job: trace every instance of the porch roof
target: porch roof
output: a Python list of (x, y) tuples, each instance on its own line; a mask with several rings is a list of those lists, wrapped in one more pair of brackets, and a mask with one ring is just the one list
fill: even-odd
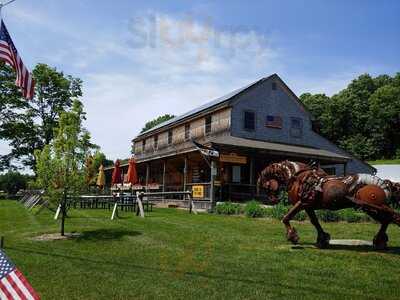
[(211, 143), (218, 146), (246, 148), (249, 150), (254, 149), (263, 150), (266, 152), (273, 154), (294, 157), (308, 158), (312, 158), (334, 163), (344, 163), (352, 159), (349, 157), (325, 150), (303, 146), (285, 144), (256, 140), (248, 139), (230, 136), (221, 136), (215, 138), (211, 140)]

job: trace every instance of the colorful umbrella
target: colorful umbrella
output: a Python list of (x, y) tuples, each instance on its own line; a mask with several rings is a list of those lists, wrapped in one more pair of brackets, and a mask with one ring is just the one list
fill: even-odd
[(118, 184), (122, 183), (121, 173), (120, 162), (119, 160), (116, 160), (113, 171), (112, 176), (112, 185)]
[(101, 189), (103, 189), (105, 185), (105, 177), (104, 168), (102, 164), (101, 164), (99, 168), (99, 172), (97, 176), (97, 178), (96, 185)]
[(93, 164), (94, 160), (92, 156), (91, 155), (87, 157), (85, 162), (86, 172), (86, 183), (87, 185), (91, 185), (94, 184), (95, 179), (96, 171), (93, 167)]
[(136, 167), (136, 163), (134, 158), (132, 158), (129, 160), (129, 164), (126, 178), (125, 183), (130, 183), (133, 185), (137, 183), (138, 181), (138, 179)]

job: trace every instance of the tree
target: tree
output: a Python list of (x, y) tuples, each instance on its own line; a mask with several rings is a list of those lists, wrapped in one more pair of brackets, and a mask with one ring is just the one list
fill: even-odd
[(0, 190), (2, 190), (6, 192), (11, 195), (12, 195), (16, 194), (19, 190), (24, 189), (27, 187), (28, 181), (32, 179), (32, 177), (31, 176), (22, 174), (18, 172), (12, 171), (7, 172), (7, 173), (0, 175)]
[(331, 97), (321, 94), (315, 94), (305, 93), (299, 97), (314, 116), (321, 127), (321, 134), (356, 156), (365, 159), (394, 158), (400, 153), (400, 72), (393, 77), (386, 75), (381, 75), (374, 78), (367, 74), (364, 74), (355, 79), (344, 89)]
[(385, 85), (375, 91), (369, 100), (371, 115), (370, 113), (369, 127), (376, 138), (379, 138), (380, 143), (379, 144), (380, 156), (384, 157), (385, 156), (389, 158), (396, 157), (398, 149), (400, 151), (400, 86)]
[(34, 153), (35, 149), (41, 149), (53, 139), (54, 130), (58, 125), (60, 114), (71, 108), (73, 99), (82, 95), (81, 87), (83, 82), (80, 79), (65, 75), (61, 72), (44, 64), (37, 64), (33, 70), (33, 77), (36, 83), (35, 90), (35, 96), (32, 100), (28, 101), (22, 98), (20, 91), (14, 86), (15, 74), (13, 70), (4, 64), (0, 64), (0, 90), (1, 94), (0, 101), (0, 139), (8, 141), (11, 148), (11, 152), (5, 155), (0, 155), (0, 170), (15, 166), (15, 160), (20, 161), (23, 165), (34, 169), (35, 165), (35, 158)]
[[(16, 131), (20, 129), (15, 125), (16, 120), (19, 116), (18, 111), (24, 111), (28, 106), (26, 101), (21, 101), (21, 93), (15, 84), (15, 74), (12, 68), (0, 61), (0, 140), (16, 134)], [(0, 172), (10, 168), (11, 154), (0, 155)], [(28, 129), (29, 128), (21, 128), (21, 131)]]
[(82, 127), (82, 122), (85, 118), (82, 102), (75, 100), (70, 111), (62, 112), (59, 119), (58, 126), (55, 131), (55, 136), (53, 141), (49, 144), (44, 146), (42, 150), (35, 150), (37, 177), (36, 184), (45, 190), (46, 197), (53, 203), (60, 205), (61, 211), (61, 235), (64, 235), (64, 228), (67, 205), (67, 197), (71, 197), (77, 195), (85, 186), (85, 160), (92, 146), (90, 142), (90, 135), (88, 131)]
[(175, 117), (174, 115), (166, 114), (161, 116), (160, 116), (150, 121), (146, 122), (145, 126), (142, 128), (141, 133), (142, 133), (158, 125)]

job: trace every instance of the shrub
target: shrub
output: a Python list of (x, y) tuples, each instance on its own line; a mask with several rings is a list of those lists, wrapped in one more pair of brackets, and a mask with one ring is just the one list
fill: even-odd
[(339, 215), (340, 214), (336, 211), (324, 210), (318, 210), (316, 213), (317, 216), (319, 220), (326, 222), (336, 222), (340, 220)]
[(279, 203), (273, 206), (270, 210), (270, 217), (280, 220), (282, 220), (284, 216), (285, 216), (289, 209), (289, 206), (285, 206), (283, 202), (279, 202)]
[(307, 215), (305, 211), (303, 211), (299, 212), (295, 217), (294, 220), (301, 221), (305, 221), (307, 219)]
[(340, 220), (350, 222), (356, 222), (371, 221), (371, 218), (367, 215), (365, 213), (358, 211), (353, 210), (355, 209), (348, 208), (350, 209), (345, 209), (338, 212), (340, 217)]
[(278, 195), (279, 203), (280, 205), (281, 203), (286, 206), (290, 205), (289, 202), (288, 194), (287, 191), (281, 190), (283, 191), (280, 191)]
[[(287, 213), (291, 207), (286, 205), (282, 202), (279, 202), (279, 203), (271, 207), (266, 208), (265, 211), (265, 216), (279, 220), (282, 220), (283, 218)], [(294, 218), (294, 220), (301, 221), (303, 221), (307, 219), (307, 215), (306, 215), (305, 211), (300, 211)]]
[(218, 203), (216, 207), (216, 213), (219, 214), (231, 215), (236, 214), (240, 214), (241, 212), (241, 207), (239, 204), (235, 204), (230, 202), (224, 202), (222, 203)]
[(249, 217), (255, 218), (259, 217), (263, 217), (265, 214), (265, 209), (262, 207), (261, 207), (260, 203), (254, 200), (247, 202), (245, 208), (244, 207), (245, 214)]

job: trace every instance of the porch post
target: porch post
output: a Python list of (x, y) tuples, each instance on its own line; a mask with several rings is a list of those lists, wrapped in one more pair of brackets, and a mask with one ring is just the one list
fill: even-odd
[(184, 168), (183, 172), (184, 170), (183, 186), (183, 191), (186, 191), (187, 179), (187, 156), (185, 156), (184, 159)]
[(163, 168), (162, 181), (163, 189), (162, 187), (162, 192), (165, 192), (166, 190), (165, 183), (166, 167), (166, 160), (164, 160), (163, 163)]
[(149, 168), (150, 170), (149, 165), (151, 163), (146, 163), (146, 177), (145, 181), (146, 187), (146, 191), (148, 191), (149, 175), (150, 175), (149, 172), (150, 172)]
[(210, 189), (210, 195), (211, 207), (213, 211), (215, 207), (215, 192), (214, 185), (215, 177), (217, 173), (216, 162), (217, 161), (213, 160), (211, 162), (211, 172)]
[[(166, 190), (166, 183), (165, 179), (166, 173), (166, 160), (163, 160), (163, 167), (162, 182), (163, 187), (162, 188), (162, 189), (163, 194)], [(165, 195), (163, 195), (163, 201), (165, 204)]]
[(249, 161), (250, 165), (249, 167), (250, 169), (250, 178), (249, 182), (251, 191), (250, 194), (251, 192), (251, 197), (254, 198), (255, 191), (253, 187), (254, 183), (254, 158), (252, 155), (250, 158), (250, 163)]
[(344, 177), (346, 175), (347, 171), (347, 163), (346, 161), (343, 165), (343, 169)]

